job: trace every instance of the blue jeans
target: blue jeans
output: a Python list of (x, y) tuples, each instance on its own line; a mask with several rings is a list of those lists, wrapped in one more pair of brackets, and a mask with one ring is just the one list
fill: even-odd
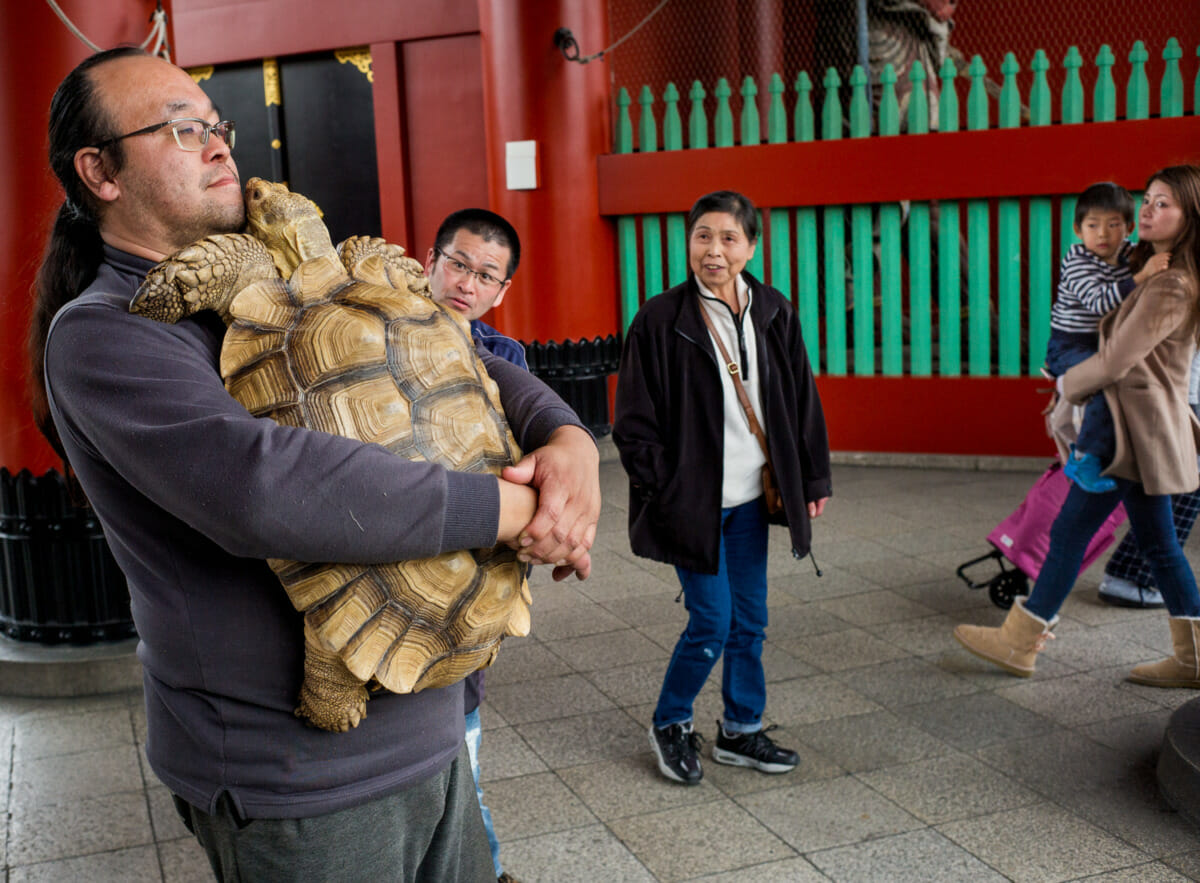
[(722, 688), (725, 730), (733, 734), (759, 731), (766, 698), (765, 677), (761, 657), (767, 619), (767, 591), (766, 570), (768, 530), (762, 498), (722, 511), (717, 574), (704, 574), (677, 567), (689, 619), (669, 663), (653, 720), (657, 727), (692, 721), (693, 703), (719, 658), (724, 657)]
[[(1084, 408), (1084, 414), (1075, 447), (1079, 451), (1094, 455), (1106, 467), (1115, 457), (1115, 428), (1110, 412), (1103, 394), (1098, 392), (1090, 398)], [(1065, 333), (1052, 329), (1048, 343), (1045, 363), (1048, 370), (1057, 377), (1075, 365), (1096, 354), (1098, 347), (1098, 335)]]
[(503, 874), (500, 858), (500, 846), (494, 830), (494, 825), (489, 808), (484, 803), (483, 792), (480, 782), (480, 766), (478, 757), (481, 744), (481, 722), (478, 706), (465, 715), (466, 733), (465, 739), (469, 755), (476, 794), (490, 848), (492, 860), (497, 878)]
[(1200, 597), (1194, 575), (1180, 547), (1173, 524), (1170, 495), (1147, 495), (1141, 484), (1116, 477), (1117, 490), (1101, 494), (1085, 492), (1073, 484), (1051, 529), (1049, 551), (1033, 589), (1025, 603), (1026, 610), (1048, 621), (1055, 616), (1076, 581), (1088, 543), (1110, 513), (1123, 501), (1139, 548), (1150, 567), (1167, 609), (1172, 616), (1200, 616)]

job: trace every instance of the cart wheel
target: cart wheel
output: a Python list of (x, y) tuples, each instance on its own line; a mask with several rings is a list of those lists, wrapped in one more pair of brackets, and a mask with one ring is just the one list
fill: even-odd
[(1028, 595), (1028, 580), (1024, 573), (1017, 570), (1008, 570), (994, 578), (989, 585), (989, 597), (996, 606), (1002, 609), (1007, 610), (1011, 608), (1016, 595)]

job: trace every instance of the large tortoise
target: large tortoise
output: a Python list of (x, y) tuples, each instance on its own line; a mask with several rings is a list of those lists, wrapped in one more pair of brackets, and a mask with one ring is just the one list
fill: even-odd
[[(498, 473), (521, 456), (501, 408), (498, 390), (474, 350), (466, 320), (432, 301), (421, 265), (381, 238), (352, 237), (335, 249), (314, 203), (287, 187), (253, 178), (245, 186), (249, 233), (210, 236), (179, 251), (152, 270), (130, 305), (131, 312), (170, 323), (202, 310), (216, 310), (228, 324), (219, 362), (227, 390), (254, 415), (380, 444), (405, 458), (437, 462), (453, 470)], [(530, 594), (515, 552), (504, 545), (489, 549), (448, 553), (433, 558), (370, 566), (270, 560), (295, 607), (304, 614), (305, 649), (304, 680), (296, 713), (320, 728), (344, 732), (361, 721), (372, 680), (396, 694), (448, 685), (493, 662), (504, 635), (528, 635)]]

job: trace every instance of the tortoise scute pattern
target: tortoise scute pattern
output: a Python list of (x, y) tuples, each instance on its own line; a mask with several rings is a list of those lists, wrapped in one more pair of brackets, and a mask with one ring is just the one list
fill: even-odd
[[(465, 320), (433, 302), (422, 266), (396, 246), (376, 237), (352, 237), (335, 250), (311, 202), (279, 185), (252, 179), (246, 187), (249, 228), (254, 235), (214, 236), (178, 252), (152, 272), (130, 309), (168, 322), (177, 310), (217, 309), (229, 324), (219, 364), (229, 392), (254, 415), (376, 443), (408, 459), (435, 462), (453, 470), (497, 473), (521, 454), (504, 416), (497, 387), (477, 357)], [(531, 596), (515, 551), (502, 547), (446, 553), (428, 559), (367, 566), (270, 560), (295, 607), (305, 613), (306, 673), (297, 714), (326, 729), (347, 730), (364, 717), (368, 683), (399, 693), (449, 685), (493, 661), (503, 637), (529, 633)]]

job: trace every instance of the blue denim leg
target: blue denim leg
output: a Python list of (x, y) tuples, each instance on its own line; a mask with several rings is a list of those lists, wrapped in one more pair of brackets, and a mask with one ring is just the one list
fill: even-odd
[(480, 782), (480, 766), (478, 757), (481, 744), (481, 723), (478, 706), (473, 710), (465, 715), (466, 735), (465, 739), (469, 755), (476, 794), (490, 847), (492, 859), (497, 878), (503, 873), (500, 858), (500, 848), (489, 809), (484, 802), (483, 791)]
[[(692, 721), (694, 700), (725, 650), (732, 632), (738, 641), (732, 668), (727, 660), (722, 690), (726, 705), (726, 716), (745, 723), (760, 720), (765, 701), (765, 680), (761, 668), (762, 629), (765, 625), (765, 570), (767, 530), (760, 500), (722, 510), (717, 574), (705, 574), (676, 567), (690, 619), (675, 647), (665, 675), (653, 721), (659, 727)], [(761, 592), (754, 587), (755, 557), (761, 559)], [(738, 600), (738, 612), (734, 610), (734, 588), (748, 591), (751, 597)], [(757, 602), (763, 608), (760, 614), (749, 611)], [(731, 581), (730, 564), (736, 570)]]
[(1123, 500), (1138, 543), (1151, 567), (1168, 610), (1174, 616), (1200, 616), (1200, 598), (1194, 577), (1177, 539), (1172, 518), (1170, 495), (1146, 495), (1141, 484), (1117, 477), (1117, 489), (1109, 493), (1095, 494), (1084, 491), (1073, 485), (1051, 529), (1049, 551), (1038, 578), (1025, 604), (1028, 611), (1049, 621), (1056, 615), (1076, 581), (1088, 543), (1118, 503)]
[(1174, 524), (1170, 495), (1146, 495), (1141, 484), (1135, 484), (1125, 498), (1125, 506), (1139, 547), (1152, 572), (1168, 612), (1173, 616), (1200, 617), (1200, 596), (1192, 569), (1183, 553)]
[(739, 507), (732, 512), (726, 524), (727, 569), (732, 597), (732, 615), (729, 633), (725, 646), (722, 688), (725, 730), (729, 733), (755, 732), (761, 728), (766, 695), (765, 675), (762, 663), (762, 648), (768, 619), (766, 570), (768, 543), (768, 530), (763, 507), (756, 502), (752, 505)]
[(1057, 614), (1077, 579), (1089, 541), (1125, 495), (1133, 482), (1116, 478), (1117, 489), (1106, 493), (1089, 493), (1072, 483), (1067, 496), (1051, 528), (1049, 548), (1036, 582), (1024, 605), (1027, 611), (1049, 621)]
[(1056, 377), (1064, 373), (1070, 368), (1095, 354), (1098, 349), (1098, 334), (1070, 334), (1052, 330), (1047, 345), (1045, 364), (1048, 370)]
[(1116, 440), (1115, 435), (1115, 426), (1105, 398), (1102, 393), (1097, 393), (1090, 398), (1085, 406), (1083, 418), (1075, 445), (1077, 450), (1096, 456), (1104, 469), (1111, 463), (1115, 455)]

